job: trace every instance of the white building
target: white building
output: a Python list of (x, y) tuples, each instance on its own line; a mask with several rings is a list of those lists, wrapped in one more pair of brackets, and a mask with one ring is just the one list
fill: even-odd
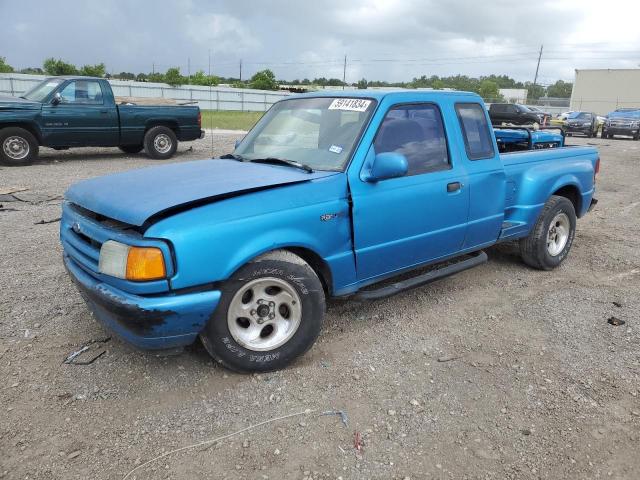
[(604, 115), (618, 108), (625, 108), (640, 107), (640, 69), (594, 69), (576, 70), (570, 105), (570, 110), (577, 111), (592, 111), (600, 115)]
[(527, 96), (528, 92), (527, 89), (508, 89), (504, 88), (499, 90), (499, 92), (505, 100), (505, 101), (510, 103), (527, 104)]

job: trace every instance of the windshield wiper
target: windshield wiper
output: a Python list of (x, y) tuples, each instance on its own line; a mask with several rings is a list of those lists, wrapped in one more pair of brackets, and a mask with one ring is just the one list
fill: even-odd
[(282, 158), (272, 157), (267, 157), (265, 158), (248, 159), (248, 161), (258, 163), (264, 163), (275, 164), (286, 165), (301, 169), (309, 173), (313, 173), (314, 171), (310, 166), (297, 161)]

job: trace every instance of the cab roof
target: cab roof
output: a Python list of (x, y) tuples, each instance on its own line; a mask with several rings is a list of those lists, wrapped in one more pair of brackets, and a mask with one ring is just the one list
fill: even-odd
[(410, 89), (400, 90), (376, 90), (362, 89), (360, 90), (324, 90), (296, 95), (292, 96), (296, 98), (305, 97), (331, 97), (364, 98), (371, 98), (380, 101), (384, 98), (389, 97), (397, 97), (401, 98), (409, 96), (432, 97), (432, 98), (443, 97), (472, 97), (479, 100), (481, 97), (475, 93), (462, 91)]

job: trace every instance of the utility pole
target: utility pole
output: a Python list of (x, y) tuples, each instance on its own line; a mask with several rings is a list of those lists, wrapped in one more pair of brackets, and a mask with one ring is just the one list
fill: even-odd
[(541, 58), (543, 50), (543, 46), (542, 44), (539, 53), (535, 75), (533, 85), (535, 87), (537, 80), (539, 69)]
[(346, 53), (344, 57), (343, 76), (343, 90), (345, 89), (346, 81), (346, 74), (347, 60), (347, 56)]
[(209, 49), (208, 52), (208, 74), (210, 78), (211, 76), (211, 49)]
[(188, 78), (189, 84), (191, 79), (190, 76), (190, 57), (188, 57)]
[(155, 63), (152, 63), (152, 73), (154, 76), (155, 72)]
[(242, 79), (242, 59), (240, 59), (239, 66), (239, 80), (241, 83)]

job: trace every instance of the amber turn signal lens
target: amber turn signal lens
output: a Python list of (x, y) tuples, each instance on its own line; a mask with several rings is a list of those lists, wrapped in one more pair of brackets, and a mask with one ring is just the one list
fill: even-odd
[(166, 270), (162, 252), (159, 248), (151, 247), (130, 247), (127, 258), (126, 279), (134, 281), (146, 281), (166, 278)]

